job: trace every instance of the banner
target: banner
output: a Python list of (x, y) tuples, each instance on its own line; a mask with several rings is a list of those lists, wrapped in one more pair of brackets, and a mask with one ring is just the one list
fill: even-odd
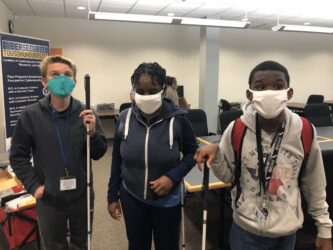
[(18, 118), (22, 110), (28, 105), (36, 102), (43, 97), (41, 79), (39, 67), (40, 62), (49, 54), (49, 41), (33, 38), (7, 34), (0, 34), (1, 62), (4, 99), (6, 139), (7, 143), (12, 136)]

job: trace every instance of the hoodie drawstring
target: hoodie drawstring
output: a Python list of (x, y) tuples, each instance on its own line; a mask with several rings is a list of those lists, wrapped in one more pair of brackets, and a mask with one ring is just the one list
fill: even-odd
[(170, 120), (169, 129), (169, 140), (170, 150), (172, 150), (173, 144), (173, 130), (174, 118), (173, 116)]
[(129, 127), (129, 123), (132, 110), (132, 108), (128, 108), (130, 109), (128, 110), (125, 122), (125, 128), (124, 135), (124, 139), (126, 139), (128, 135)]

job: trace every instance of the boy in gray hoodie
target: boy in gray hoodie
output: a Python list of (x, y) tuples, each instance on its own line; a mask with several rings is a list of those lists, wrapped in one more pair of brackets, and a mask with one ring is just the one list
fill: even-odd
[(308, 210), (316, 224), (318, 232), (316, 243), (317, 249), (332, 250), (331, 233), (332, 222), (329, 217), (325, 191), (326, 181), (321, 153), (314, 128), (314, 136), (309, 154), (306, 163), (304, 175), (299, 178), (301, 168), (304, 157), (304, 150), (301, 140), (302, 122), (300, 117), (286, 108), (287, 101), (293, 97), (293, 91), (289, 86), (289, 75), (287, 69), (282, 65), (273, 61), (265, 61), (255, 67), (252, 71), (249, 78), (249, 88), (246, 92), (247, 97), (251, 102), (241, 119), (246, 128), (242, 143), (240, 162), (240, 176), (238, 181), (235, 175), (236, 163), (234, 150), (232, 146), (232, 134), (234, 122), (229, 125), (223, 135), (219, 146), (211, 144), (198, 150), (195, 157), (199, 167), (205, 158), (207, 160), (207, 164), (218, 178), (227, 183), (239, 181), (239, 189), (236, 185), (232, 190), (233, 225), (230, 234), (230, 244), (232, 250), (266, 250), (270, 249), (283, 250), (294, 250), (296, 240), (296, 231), (303, 226), (303, 214), (301, 204), (301, 191), (308, 203)]

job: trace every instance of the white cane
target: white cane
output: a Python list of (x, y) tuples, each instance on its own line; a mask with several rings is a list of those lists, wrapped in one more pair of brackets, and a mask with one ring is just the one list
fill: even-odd
[(206, 161), (204, 165), (203, 184), (203, 216), (202, 235), (202, 250), (205, 250), (206, 248), (206, 238), (207, 220), (207, 194), (209, 187), (209, 169), (206, 164)]
[[(90, 221), (91, 221), (90, 215), (91, 211), (90, 196), (90, 189), (91, 185), (90, 174), (90, 137), (89, 133), (90, 131), (89, 124), (87, 124), (86, 129), (86, 138), (87, 168), (87, 246), (88, 250), (90, 250), (91, 242), (91, 225)], [(86, 100), (86, 109), (90, 109), (90, 77), (87, 73), (85, 76), (85, 80)]]
[(185, 250), (185, 226), (184, 209), (184, 179), (181, 184), (181, 231), (182, 245), (182, 249)]

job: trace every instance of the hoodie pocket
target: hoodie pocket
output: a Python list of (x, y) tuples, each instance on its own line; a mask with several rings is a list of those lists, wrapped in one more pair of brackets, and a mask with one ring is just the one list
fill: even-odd
[(238, 202), (237, 203), (238, 207), (236, 208), (235, 208), (233, 203), (233, 208), (236, 213), (237, 213), (239, 218), (243, 221), (255, 221), (254, 210), (255, 212), (256, 203), (256, 199), (251, 197), (252, 198), (248, 197), (245, 198), (241, 195)]
[(266, 229), (268, 233), (272, 233), (278, 235), (287, 235), (292, 233), (296, 231), (300, 228), (302, 227), (303, 216), (301, 214), (300, 217), (302, 218), (298, 218), (296, 209), (293, 209), (290, 205), (286, 203), (274, 202), (270, 202), (269, 213), (267, 219), (267, 225)]

